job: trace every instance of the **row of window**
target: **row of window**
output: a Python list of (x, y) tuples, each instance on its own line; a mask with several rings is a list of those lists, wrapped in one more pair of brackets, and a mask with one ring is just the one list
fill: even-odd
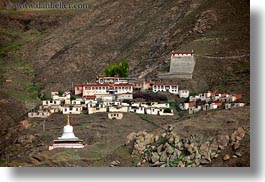
[[(156, 89), (152, 90), (155, 92), (162, 91), (164, 90), (160, 90), (158, 89), (159, 90)], [(170, 92), (178, 92), (178, 90), (170, 90)]]
[(171, 89), (177, 89), (177, 86), (157, 86), (153, 86), (154, 89), (161, 89), (168, 88), (169, 89), (171, 87)]
[[(76, 111), (79, 111), (79, 108), (75, 108), (75, 112)], [(69, 108), (70, 111), (73, 111), (74, 109), (73, 108)], [(65, 108), (65, 112), (67, 112), (68, 108)]]
[[(109, 89), (109, 87), (85, 87), (86, 90), (105, 90)], [(133, 88), (131, 87), (113, 87), (116, 89), (122, 90), (120, 89), (125, 90), (123, 89), (127, 90), (131, 90)]]
[(118, 118), (121, 114), (116, 113), (118, 114), (114, 113), (113, 113), (112, 112), (111, 117), (116, 117), (117, 116)]
[(113, 79), (115, 80), (111, 79), (99, 79), (100, 84), (101, 83), (108, 82), (119, 82), (119, 79)]
[(49, 103), (54, 104), (60, 104), (60, 102), (54, 101), (46, 101), (47, 106)]

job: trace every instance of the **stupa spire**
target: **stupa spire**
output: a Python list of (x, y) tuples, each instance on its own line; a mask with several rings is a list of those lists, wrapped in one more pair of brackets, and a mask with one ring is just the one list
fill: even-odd
[(68, 125), (70, 126), (70, 117), (68, 113), (67, 124)]

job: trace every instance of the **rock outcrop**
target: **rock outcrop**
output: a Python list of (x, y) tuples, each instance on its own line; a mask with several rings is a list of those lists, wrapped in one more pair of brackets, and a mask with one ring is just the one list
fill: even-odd
[[(222, 151), (227, 147), (231, 147), (235, 152), (233, 158), (241, 157), (242, 155), (238, 150), (240, 147), (240, 141), (244, 138), (245, 134), (245, 130), (241, 127), (233, 131), (231, 135), (220, 135), (215, 138), (211, 137), (204, 140), (197, 140), (198, 135), (191, 136), (188, 138), (181, 138), (173, 132), (174, 127), (170, 126), (169, 125), (165, 132), (159, 135), (150, 134), (144, 131), (136, 133), (132, 133), (128, 135), (128, 142), (133, 142), (133, 148), (132, 155), (138, 155), (142, 158), (137, 164), (137, 166), (146, 166), (146, 165), (154, 167), (198, 167), (209, 164), (215, 159), (219, 157)], [(223, 161), (227, 161), (231, 158), (229, 154), (225, 154), (223, 157)]]

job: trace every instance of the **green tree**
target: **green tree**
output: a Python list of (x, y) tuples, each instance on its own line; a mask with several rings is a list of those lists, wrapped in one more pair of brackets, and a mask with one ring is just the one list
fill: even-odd
[(117, 75), (121, 77), (128, 77), (129, 71), (129, 65), (127, 61), (123, 61), (121, 62), (116, 64), (112, 64), (110, 65), (104, 70), (103, 75), (106, 76), (113, 76)]
[(171, 113), (171, 109), (170, 108), (166, 108), (165, 110), (164, 108), (164, 113)]
[(51, 97), (48, 93), (44, 93), (41, 99), (44, 100), (50, 100), (51, 98)]

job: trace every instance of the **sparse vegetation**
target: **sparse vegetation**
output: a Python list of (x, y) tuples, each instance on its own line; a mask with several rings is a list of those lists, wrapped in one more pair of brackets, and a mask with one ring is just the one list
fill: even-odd
[(26, 89), (29, 94), (30, 97), (34, 99), (35, 98), (37, 98), (42, 87), (40, 84), (34, 84), (26, 86)]

